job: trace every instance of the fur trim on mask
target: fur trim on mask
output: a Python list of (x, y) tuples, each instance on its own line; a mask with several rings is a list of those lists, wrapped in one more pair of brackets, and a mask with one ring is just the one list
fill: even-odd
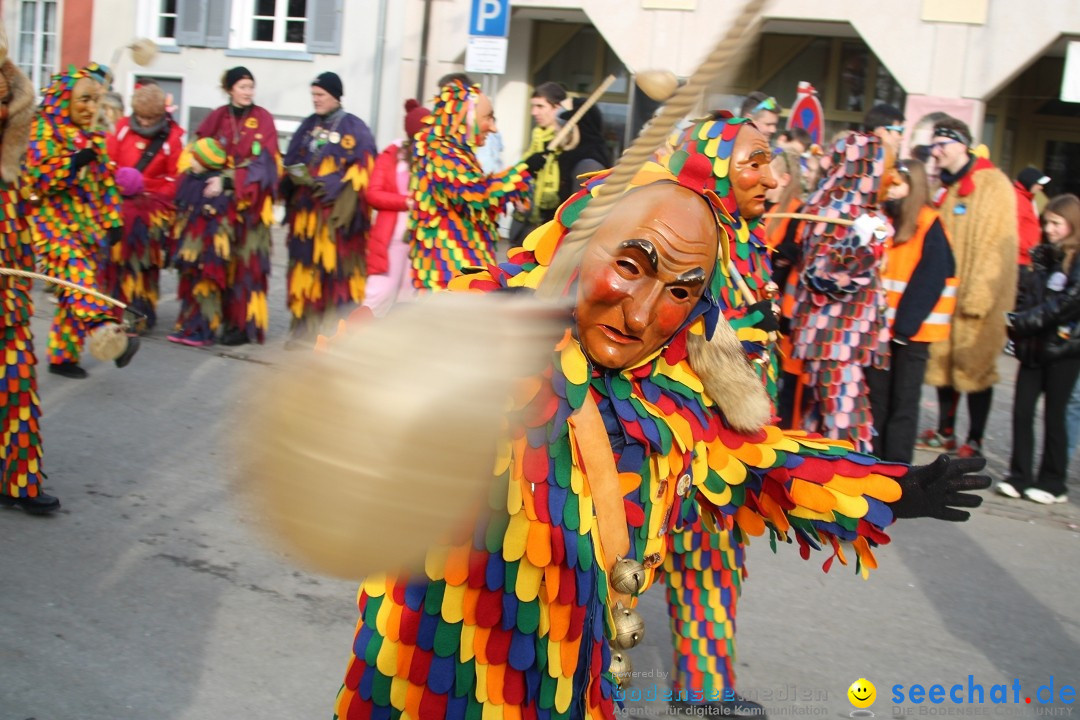
[(703, 336), (689, 333), (687, 345), (691, 365), (700, 378), (707, 394), (713, 399), (731, 426), (740, 432), (754, 432), (768, 424), (772, 416), (772, 405), (764, 386), (751, 365), (735, 332), (722, 318), (718, 323), (711, 339), (707, 340)]
[(0, 178), (6, 182), (13, 182), (18, 178), (28, 145), (30, 129), (35, 110), (33, 88), (27, 76), (9, 60), (5, 60), (0, 66), (0, 70), (10, 87), (12, 99), (8, 107), (8, 118), (3, 130), (2, 142), (0, 140)]

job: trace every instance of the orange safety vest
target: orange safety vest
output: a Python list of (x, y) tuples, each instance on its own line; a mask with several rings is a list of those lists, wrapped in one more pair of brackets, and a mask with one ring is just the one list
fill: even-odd
[[(882, 277), (882, 285), (886, 292), (887, 309), (886, 318), (891, 329), (897, 308), (913, 273), (922, 257), (925, 235), (939, 215), (933, 207), (923, 207), (919, 213), (914, 234), (907, 242), (897, 245), (890, 239), (886, 246), (886, 261)], [(959, 280), (955, 276), (947, 279), (945, 288), (934, 307), (917, 332), (909, 340), (921, 342), (938, 342), (949, 338), (952, 317), (955, 309)]]

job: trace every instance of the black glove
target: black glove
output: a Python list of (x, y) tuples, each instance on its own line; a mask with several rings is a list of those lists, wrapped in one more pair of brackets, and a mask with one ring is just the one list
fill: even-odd
[(538, 152), (527, 157), (524, 161), (531, 175), (537, 175), (535, 174), (546, 165), (549, 156), (547, 152)]
[(107, 229), (107, 241), (109, 246), (116, 245), (123, 237), (123, 229), (120, 225)]
[(756, 322), (754, 327), (766, 332), (775, 332), (780, 330), (779, 323), (773, 311), (773, 301), (769, 300), (764, 300), (749, 306), (747, 309), (747, 315), (751, 315), (755, 312), (760, 312), (762, 319)]
[(72, 169), (76, 171), (96, 160), (97, 156), (96, 150), (88, 147), (78, 151), (74, 155), (72, 159)]
[(982, 470), (986, 463), (984, 458), (951, 459), (943, 454), (930, 465), (912, 466), (904, 476), (898, 479), (902, 489), (901, 499), (889, 504), (896, 518), (908, 518), (929, 517), (956, 522), (969, 520), (970, 513), (956, 508), (974, 508), (981, 505), (983, 498), (965, 491), (987, 489), (992, 482), (989, 476), (968, 474)]

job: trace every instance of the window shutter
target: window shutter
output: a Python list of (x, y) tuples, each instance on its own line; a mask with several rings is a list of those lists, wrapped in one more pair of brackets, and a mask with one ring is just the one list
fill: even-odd
[(343, 0), (307, 0), (307, 50), (312, 53), (329, 54), (340, 54)]
[(177, 0), (177, 12), (176, 43), (181, 46), (204, 46), (206, 38), (206, 10), (207, 0)]
[(228, 48), (231, 25), (231, 0), (213, 0), (206, 3), (207, 8), (206, 19), (206, 39), (205, 46), (211, 48)]

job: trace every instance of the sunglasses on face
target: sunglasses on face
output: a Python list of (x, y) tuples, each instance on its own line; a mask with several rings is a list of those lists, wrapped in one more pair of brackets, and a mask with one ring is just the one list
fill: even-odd
[(940, 150), (943, 149), (949, 145), (959, 141), (951, 139), (945, 139), (947, 140), (935, 141), (931, 143), (931, 149), (936, 149)]
[(885, 128), (886, 130), (893, 131), (898, 133), (903, 134), (905, 129), (903, 125), (886, 125)]

